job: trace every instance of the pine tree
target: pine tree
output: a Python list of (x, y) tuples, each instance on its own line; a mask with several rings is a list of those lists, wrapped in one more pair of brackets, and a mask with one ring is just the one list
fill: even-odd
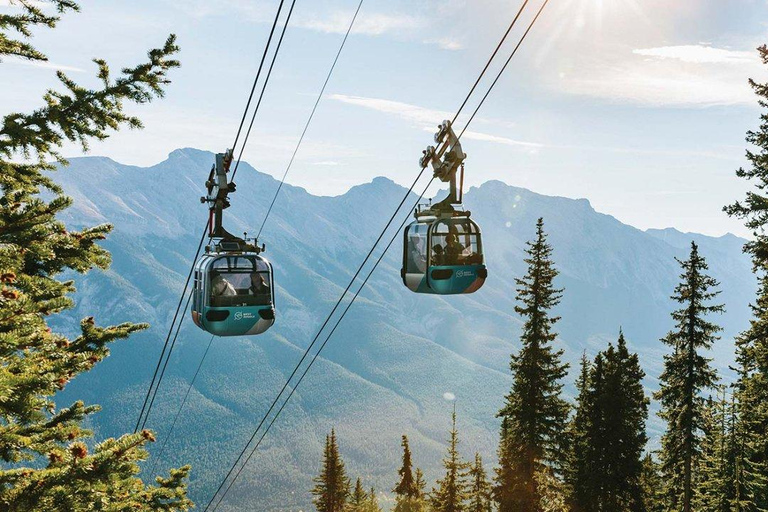
[(665, 512), (664, 497), (662, 491), (662, 479), (659, 465), (653, 458), (652, 454), (648, 453), (643, 459), (642, 464), (642, 469), (640, 477), (640, 486), (642, 498), (642, 505), (638, 510), (642, 512)]
[(347, 510), (350, 512), (365, 512), (369, 503), (369, 496), (363, 487), (361, 479), (357, 477), (354, 489), (349, 498), (349, 501), (347, 505)]
[(582, 511), (590, 510), (586, 505), (595, 493), (591, 489), (593, 471), (592, 464), (593, 458), (591, 451), (599, 447), (592, 438), (595, 432), (591, 422), (594, 418), (594, 408), (592, 402), (592, 365), (584, 352), (581, 359), (580, 372), (576, 382), (577, 395), (574, 415), (569, 422), (566, 435), (568, 443), (565, 471), (565, 479), (567, 486), (569, 508)]
[[(60, 279), (62, 273), (84, 273), (95, 267), (108, 268), (111, 256), (99, 244), (112, 229), (108, 224), (73, 231), (56, 218), (72, 204), (48, 173), (67, 164), (59, 152), (65, 141), (77, 143), (86, 151), (91, 139), (103, 140), (122, 127), (140, 128), (140, 121), (123, 110), (127, 103), (146, 103), (162, 95), (169, 71), (179, 65), (173, 57), (178, 50), (172, 35), (163, 47), (149, 52), (148, 61), (113, 77), (106, 62), (97, 59), (99, 87), (93, 90), (79, 85), (59, 70), (60, 88), (46, 92), (43, 106), (30, 113), (5, 114), (0, 131), (0, 398), (0, 509), (8, 511), (44, 510), (48, 511), (105, 510), (186, 510), (192, 505), (186, 496), (187, 467), (171, 471), (169, 478), (157, 478), (156, 485), (145, 485), (138, 477), (138, 462), (146, 458), (145, 444), (155, 439), (149, 431), (88, 444), (82, 441), (93, 433), (82, 426), (87, 417), (98, 410), (98, 406), (77, 402), (60, 409), (53, 397), (74, 378), (87, 371), (109, 354), (109, 344), (147, 326), (127, 323), (104, 328), (89, 317), (80, 322), (80, 335), (73, 340), (52, 332), (48, 325), (50, 317), (72, 307), (73, 281)], [(33, 61), (46, 61), (45, 55), (26, 41), (38, 27), (55, 28), (61, 14), (79, 10), (74, 0), (51, 0), (48, 6), (29, 1), (15, 3), (11, 12), (0, 15), (0, 57), (10, 55)]]
[(326, 438), (325, 447), (321, 471), (319, 475), (313, 479), (316, 485), (310, 492), (314, 495), (313, 502), (318, 512), (341, 512), (345, 510), (350, 493), (350, 481), (346, 474), (345, 466), (339, 452), (335, 431), (332, 429), (331, 433)]
[(716, 385), (717, 376), (708, 359), (701, 355), (701, 351), (710, 349), (713, 343), (720, 338), (715, 334), (721, 330), (719, 326), (707, 320), (709, 314), (723, 312), (723, 305), (710, 304), (719, 292), (714, 290), (718, 285), (717, 281), (706, 274), (708, 267), (703, 257), (699, 255), (697, 245), (692, 242), (689, 259), (685, 261), (678, 260), (683, 270), (680, 283), (676, 288), (672, 299), (681, 304), (681, 308), (671, 314), (677, 326), (661, 340), (672, 348), (672, 353), (664, 356), (664, 370), (660, 376), (661, 386), (655, 397), (661, 402), (660, 417), (667, 422), (667, 429), (662, 438), (662, 469), (667, 490), (667, 502), (670, 509), (690, 512), (693, 492), (694, 477), (693, 472), (695, 460), (700, 456), (700, 445), (703, 413), (705, 402), (702, 393)]
[(604, 353), (605, 361), (604, 411), (605, 437), (602, 444), (606, 447), (605, 460), (605, 482), (603, 488), (606, 499), (606, 510), (639, 510), (643, 499), (640, 484), (643, 452), (648, 439), (646, 434), (645, 423), (647, 419), (649, 401), (645, 394), (642, 382), (645, 374), (641, 368), (637, 354), (630, 354), (622, 331), (620, 332), (615, 350), (611, 344)]
[(437, 485), (433, 490), (430, 496), (431, 505), (434, 512), (464, 512), (466, 508), (466, 502), (468, 498), (467, 463), (463, 462), (458, 452), (458, 433), (456, 427), (456, 415), (455, 406), (452, 416), (452, 429), (450, 435), (448, 451), (446, 456), (443, 460), (443, 465), (445, 469), (445, 477), (437, 481)]
[(543, 220), (539, 218), (536, 228), (536, 240), (527, 243), (526, 258), (528, 269), (524, 277), (516, 280), (518, 304), (515, 309), (525, 320), (521, 338), (522, 348), (519, 353), (512, 355), (510, 366), (514, 379), (512, 389), (498, 415), (507, 420), (500, 443), (500, 469), (496, 471), (495, 496), (501, 512), (534, 512), (538, 510), (539, 496), (535, 474), (543, 467), (559, 470), (564, 461), (564, 432), (570, 407), (560, 396), (568, 365), (561, 363), (562, 351), (553, 349), (552, 344), (557, 335), (551, 330), (559, 318), (549, 313), (559, 302), (562, 290), (554, 288), (553, 282), (558, 273), (551, 260), (552, 249), (543, 230)]
[[(768, 309), (757, 314), (750, 329), (736, 339), (738, 376), (733, 396), (731, 416), (731, 432), (732, 440), (730, 448), (734, 463), (734, 497), (731, 505), (733, 510), (740, 512), (761, 512), (768, 509), (768, 442), (766, 435), (768, 428), (768, 367), (763, 370), (759, 369), (761, 355), (756, 355), (764, 341), (759, 338), (764, 331), (763, 322), (768, 319)], [(768, 290), (764, 290), (753, 309), (768, 307)]]
[[(746, 141), (758, 150), (748, 149), (745, 155), (751, 166), (738, 169), (736, 175), (755, 184), (743, 202), (738, 201), (723, 208), (728, 214), (744, 220), (746, 227), (752, 231), (751, 240), (745, 244), (744, 251), (750, 255), (760, 284), (757, 298), (752, 307), (753, 317), (749, 328), (736, 339), (739, 377), (735, 389), (735, 401), (738, 405), (737, 422), (735, 426), (737, 495), (734, 509), (747, 511), (768, 509), (768, 438), (765, 434), (768, 430), (768, 338), (765, 334), (768, 330), (768, 233), (765, 228), (768, 224), (768, 197), (765, 192), (768, 187), (768, 112), (763, 112), (760, 118), (760, 127), (756, 130), (747, 132)], [(768, 109), (768, 85), (749, 80), (761, 107)], [(768, 47), (762, 46), (757, 49), (764, 64), (768, 64)]]
[(383, 512), (379, 504), (375, 488), (371, 487), (367, 495), (368, 497), (365, 507), (365, 512)]
[(491, 486), (484, 468), (480, 454), (476, 452), (474, 464), (471, 465), (468, 473), (469, 483), (469, 491), (467, 512), (490, 512), (492, 508)]
[(566, 487), (564, 483), (555, 475), (551, 468), (544, 466), (540, 466), (534, 476), (538, 490), (538, 496), (537, 509), (543, 512), (569, 512), (569, 508), (567, 504)]
[(402, 465), (398, 472), (400, 478), (397, 484), (393, 490), (395, 494), (395, 512), (419, 512), (424, 510), (426, 504), (423, 495), (423, 487), (425, 484), (418, 468), (416, 478), (414, 478), (412, 467), (411, 453), (407, 436), (403, 434), (401, 444), (403, 448), (403, 454)]
[(642, 472), (642, 455), (647, 439), (645, 432), (648, 404), (642, 385), (644, 374), (640, 367), (638, 355), (629, 353), (624, 335), (620, 332), (616, 347), (610, 344), (606, 350), (598, 354), (591, 365), (583, 358), (581, 374), (577, 382), (578, 395), (576, 412), (569, 426), (570, 450), (566, 474), (570, 496), (569, 502), (572, 508), (583, 512), (609, 510), (642, 510), (641, 476)]
[(400, 479), (398, 483), (393, 490), (396, 496), (408, 497), (409, 498), (417, 496), (417, 490), (412, 471), (411, 453), (407, 436), (403, 434), (401, 444), (403, 448), (403, 454), (402, 465), (398, 472)]
[(697, 470), (700, 476), (699, 480), (694, 490), (694, 509), (703, 512), (730, 512), (732, 503), (735, 497), (735, 476), (734, 472), (735, 462), (732, 449), (731, 433), (729, 429), (729, 402), (727, 398), (725, 386), (718, 389), (718, 400), (709, 399), (703, 415), (703, 436), (701, 446), (701, 456)]

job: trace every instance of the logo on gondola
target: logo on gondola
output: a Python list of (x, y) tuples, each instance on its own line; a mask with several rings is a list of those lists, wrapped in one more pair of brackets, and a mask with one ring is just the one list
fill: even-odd
[(466, 277), (470, 277), (474, 276), (474, 272), (471, 270), (459, 270), (457, 271), (456, 272), (456, 276), (457, 278)]
[(243, 313), (239, 311), (237, 312), (235, 312), (234, 317), (235, 320), (242, 320), (243, 316)]

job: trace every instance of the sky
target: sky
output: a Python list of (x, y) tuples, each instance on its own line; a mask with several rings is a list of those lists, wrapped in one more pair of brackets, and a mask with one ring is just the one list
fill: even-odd
[[(747, 236), (741, 222), (722, 213), (722, 206), (742, 196), (748, 186), (733, 173), (745, 162), (745, 132), (758, 126), (761, 112), (747, 78), (768, 82), (768, 72), (754, 48), (768, 41), (768, 1), (759, 0), (551, 0), (462, 140), (466, 161), (466, 185), (473, 187), (493, 178), (543, 194), (588, 199), (595, 209), (641, 229), (667, 227), (719, 236), (729, 232)], [(523, 0), (364, 0), (360, 14), (286, 181), (316, 194), (335, 195), (382, 175), (408, 187), (418, 171), (418, 159), (440, 121), (452, 117)], [(182, 67), (173, 71), (165, 99), (128, 109), (143, 119), (143, 131), (122, 131), (106, 141), (92, 144), (89, 153), (142, 167), (159, 163), (175, 148), (190, 147), (220, 152), (232, 144), (279, 0), (83, 0), (81, 13), (65, 15), (56, 30), (36, 29), (32, 42), (50, 58), (45, 64), (5, 58), (0, 66), (0, 114), (39, 107), (45, 89), (56, 86), (56, 68), (82, 84), (96, 86), (94, 57), (107, 59), (114, 71), (140, 62), (149, 48), (160, 46), (169, 33), (177, 33)], [(298, 0), (251, 136), (243, 158), (262, 172), (281, 177), (359, 0)], [(543, 0), (532, 0), (489, 73), (494, 76)], [(81, 156), (80, 147), (67, 145), (65, 156)], [(0, 13), (15, 9), (10, 0), (0, 0)], [(468, 114), (480, 98), (479, 93), (469, 101)], [(460, 129), (469, 117), (465, 113), (456, 122)], [(491, 80), (484, 80), (478, 90), (483, 94)]]

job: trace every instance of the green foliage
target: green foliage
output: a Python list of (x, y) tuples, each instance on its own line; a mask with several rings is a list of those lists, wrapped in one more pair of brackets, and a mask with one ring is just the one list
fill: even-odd
[(682, 268), (681, 281), (675, 289), (672, 299), (681, 304), (681, 308), (671, 314), (676, 326), (661, 340), (672, 348), (672, 353), (664, 356), (664, 370), (660, 376), (661, 386), (655, 397), (661, 402), (660, 417), (667, 422), (667, 429), (662, 438), (661, 462), (667, 493), (667, 504), (674, 510), (690, 511), (693, 492), (695, 460), (702, 454), (700, 444), (704, 420), (705, 400), (702, 393), (716, 384), (717, 376), (708, 359), (701, 355), (701, 351), (709, 349), (718, 338), (719, 326), (707, 320), (708, 315), (723, 312), (723, 305), (710, 303), (720, 291), (713, 291), (718, 285), (717, 281), (706, 274), (708, 267), (704, 258), (699, 255), (697, 245), (692, 242), (689, 260), (679, 262)]
[(607, 349), (597, 355), (592, 365), (583, 357), (581, 373), (577, 383), (578, 393), (576, 411), (568, 430), (570, 436), (568, 462), (565, 474), (569, 484), (570, 502), (575, 509), (583, 512), (609, 510), (621, 511), (640, 510), (643, 499), (641, 487), (642, 455), (647, 439), (645, 427), (648, 411), (648, 400), (644, 393), (642, 382), (645, 374), (640, 367), (637, 354), (629, 354), (624, 336), (620, 331), (616, 347), (610, 344)]
[(395, 512), (421, 512), (426, 510), (427, 506), (424, 494), (425, 483), (421, 471), (417, 467), (415, 477), (413, 472), (412, 465), (411, 453), (407, 436), (403, 435), (401, 443), (403, 450), (403, 456), (401, 468), (398, 470), (399, 480), (397, 486), (392, 490), (395, 494)]
[[(44, 26), (50, 28), (54, 28), (59, 20), (58, 16), (45, 15), (45, 10), (48, 6), (41, 2), (26, 0), (11, 0), (10, 4), (19, 8), (20, 12), (0, 14), (0, 55), (11, 55), (30, 60), (47, 61), (46, 57), (29, 43), (21, 39), (13, 39), (9, 32), (12, 31), (23, 38), (30, 38), (32, 34), (31, 30), (36, 26)], [(57, 15), (69, 11), (78, 11), (80, 6), (73, 0), (49, 0), (44, 3), (56, 8)]]
[[(746, 227), (752, 231), (751, 240), (745, 244), (745, 252), (751, 255), (756, 269), (764, 272), (768, 266), (768, 234), (764, 229), (768, 222), (768, 197), (764, 194), (768, 186), (768, 113), (764, 112), (760, 117), (760, 127), (755, 131), (751, 130), (747, 132), (746, 141), (756, 149), (751, 148), (746, 151), (746, 157), (750, 164), (749, 168), (740, 168), (736, 171), (736, 175), (754, 183), (754, 188), (747, 192), (745, 199), (726, 206), (723, 210), (730, 215), (744, 220)], [(750, 84), (758, 97), (758, 102), (762, 108), (768, 108), (768, 84), (762, 84), (750, 79)], [(764, 64), (768, 64), (768, 47), (764, 45), (757, 49)]]
[[(109, 354), (109, 344), (147, 326), (143, 324), (124, 324), (102, 328), (90, 316), (80, 323), (80, 335), (71, 340), (50, 331), (47, 318), (72, 306), (73, 282), (59, 280), (60, 273), (70, 270), (85, 273), (94, 267), (105, 268), (110, 264), (109, 253), (98, 245), (112, 228), (108, 224), (71, 232), (56, 217), (72, 203), (45, 173), (53, 169), (52, 158), (64, 163), (57, 151), (65, 140), (77, 141), (86, 149), (89, 138), (103, 139), (122, 126), (140, 127), (138, 119), (123, 114), (124, 102), (144, 103), (162, 95), (167, 72), (179, 63), (171, 58), (178, 50), (171, 35), (163, 48), (150, 51), (148, 62), (125, 70), (113, 81), (105, 62), (98, 61), (101, 89), (81, 88), (62, 73), (58, 74), (66, 92), (51, 90), (45, 94), (45, 105), (30, 114), (14, 113), (5, 116), (0, 127), (0, 334), (0, 458), (5, 464), (0, 473), (0, 509), (13, 511), (134, 510), (187, 510), (192, 504), (186, 497), (187, 467), (171, 471), (169, 478), (158, 478), (155, 485), (146, 486), (138, 477), (138, 462), (146, 458), (145, 444), (154, 440), (150, 431), (99, 442), (91, 449), (82, 441), (92, 434), (80, 424), (99, 407), (78, 402), (58, 410), (53, 397), (76, 376), (87, 371)], [(54, 27), (59, 17), (46, 15), (39, 2), (18, 1), (19, 13), (0, 15), (0, 54), (40, 60), (46, 57), (25, 41), (11, 39), (10, 30), (26, 39), (35, 25)], [(78, 10), (77, 4), (69, 0), (53, 0), (58, 13)]]
[(310, 492), (314, 495), (313, 502), (318, 512), (343, 512), (347, 506), (350, 495), (350, 481), (346, 474), (345, 466), (339, 452), (334, 429), (327, 437), (320, 474), (314, 478), (315, 486)]
[(556, 289), (553, 282), (558, 273), (551, 260), (552, 249), (543, 230), (543, 219), (538, 219), (536, 239), (526, 245), (528, 272), (518, 281), (517, 297), (519, 304), (515, 309), (525, 320), (521, 338), (522, 348), (520, 352), (512, 355), (510, 367), (514, 377), (513, 385), (499, 414), (504, 423), (499, 451), (500, 467), (496, 474), (494, 494), (501, 512), (538, 510), (539, 494), (535, 474), (545, 466), (556, 470), (562, 465), (564, 457), (564, 432), (570, 407), (560, 396), (568, 365), (561, 363), (562, 350), (554, 350), (551, 345), (557, 335), (551, 329), (560, 318), (550, 315), (550, 310), (559, 303), (562, 290)]
[(443, 460), (443, 464), (445, 471), (445, 476), (437, 481), (437, 485), (430, 494), (431, 507), (434, 512), (464, 512), (467, 508), (466, 503), (469, 497), (467, 476), (468, 464), (462, 460), (458, 452), (458, 433), (456, 427), (456, 414), (454, 409), (452, 416), (452, 424), (447, 455)]
[(654, 460), (653, 455), (649, 453), (643, 458), (642, 465), (642, 470), (640, 476), (640, 487), (642, 495), (642, 502), (641, 506), (638, 510), (644, 512), (665, 512), (662, 479), (659, 464)]
[[(747, 132), (746, 141), (752, 146), (746, 151), (750, 167), (737, 169), (736, 175), (755, 184), (743, 201), (738, 201), (723, 208), (730, 215), (743, 219), (747, 228), (752, 231), (752, 238), (745, 246), (744, 251), (751, 255), (760, 285), (756, 301), (752, 306), (753, 318), (748, 329), (736, 339), (738, 380), (735, 389), (736, 417), (733, 429), (735, 448), (735, 477), (736, 495), (733, 506), (738, 511), (768, 510), (768, 405), (768, 236), (765, 229), (768, 224), (768, 196), (764, 193), (768, 187), (768, 110), (768, 85), (749, 80), (758, 98), (758, 102), (764, 110), (760, 117), (760, 124), (757, 130)], [(764, 45), (757, 49), (764, 64), (768, 64), (768, 48)]]
[(569, 512), (566, 497), (566, 488), (562, 481), (555, 475), (551, 468), (542, 466), (537, 469), (534, 477), (538, 492), (536, 507), (540, 512)]
[(467, 509), (468, 512), (491, 512), (492, 508), (492, 498), (491, 485), (487, 478), (486, 472), (483, 466), (482, 459), (479, 453), (475, 453), (475, 462), (469, 468), (468, 474), (469, 484), (468, 499), (469, 503)]
[(400, 479), (393, 491), (397, 496), (408, 497), (414, 497), (419, 493), (413, 476), (412, 468), (411, 453), (407, 436), (403, 434), (401, 445), (403, 449), (403, 454), (402, 465), (398, 472)]
[(722, 386), (718, 390), (719, 395), (717, 400), (709, 399), (703, 415), (703, 436), (701, 444), (701, 456), (698, 462), (698, 483), (694, 490), (693, 506), (695, 510), (703, 512), (729, 512), (735, 497), (735, 462), (734, 437), (730, 428), (735, 422), (733, 417), (734, 411), (727, 398), (726, 389)]

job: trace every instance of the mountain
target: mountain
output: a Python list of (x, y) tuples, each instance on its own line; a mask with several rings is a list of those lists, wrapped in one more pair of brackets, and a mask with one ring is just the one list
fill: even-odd
[[(401, 434), (409, 435), (416, 464), (424, 468), (429, 481), (436, 478), (449, 429), (450, 405), (442, 397), (447, 391), (456, 395), (462, 452), (468, 457), (476, 450), (493, 461), (498, 427), (495, 416), (511, 383), (508, 354), (519, 349), (520, 318), (513, 312), (515, 280), (524, 270), (522, 250), (533, 235), (536, 218), (543, 216), (560, 274), (556, 284), (565, 288), (557, 339), (574, 367), (584, 350), (591, 357), (623, 329), (632, 349), (640, 353), (649, 393), (656, 387), (664, 348), (658, 340), (670, 329), (671, 294), (681, 272), (675, 258), (686, 258), (691, 239), (698, 243), (721, 287), (727, 311), (718, 321), (724, 326), (723, 339), (712, 353), (717, 365), (725, 371), (732, 358), (732, 337), (749, 323), (748, 303), (757, 287), (738, 238), (731, 235), (715, 238), (669, 230), (641, 231), (595, 211), (587, 200), (544, 196), (494, 180), (465, 192), (465, 204), (483, 230), (489, 277), (485, 287), (471, 296), (438, 297), (412, 294), (401, 283), (399, 237), (219, 510), (294, 510), (308, 507), (311, 478), (318, 471), (325, 433), (335, 426), (349, 473), (388, 493), (395, 483)], [(191, 496), (204, 506), (406, 191), (383, 177), (334, 197), (315, 197), (302, 188), (285, 185), (261, 237), (276, 271), (277, 324), (259, 337), (215, 339), (159, 468), (192, 462)], [(199, 200), (214, 155), (193, 148), (173, 151), (167, 160), (149, 168), (126, 166), (103, 157), (76, 158), (54, 177), (76, 201), (65, 219), (73, 227), (108, 222), (116, 227), (104, 245), (113, 253), (113, 268), (77, 277), (76, 309), (55, 319), (57, 329), (74, 333), (81, 317), (93, 314), (101, 324), (125, 321), (149, 321), (152, 329), (114, 347), (111, 357), (65, 389), (62, 404), (77, 397), (104, 406), (91, 422), (99, 438), (132, 430), (208, 213)], [(190, 323), (187, 314), (149, 424), (163, 439), (210, 337)], [(225, 224), (232, 233), (257, 230), (279, 182), (242, 163)], [(648, 432), (657, 437), (662, 426), (652, 415)], [(403, 206), (401, 219), (417, 198), (412, 194)]]

